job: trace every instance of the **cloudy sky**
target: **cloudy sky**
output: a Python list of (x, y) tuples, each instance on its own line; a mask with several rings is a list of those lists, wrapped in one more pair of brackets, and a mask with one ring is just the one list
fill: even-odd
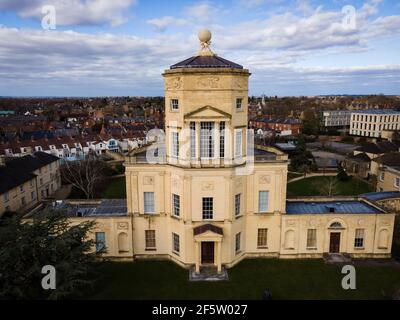
[[(0, 96), (143, 96), (163, 94), (162, 71), (177, 62), (195, 54), (199, 47), (197, 31), (205, 26), (213, 32), (212, 48), (218, 55), (241, 64), (251, 70), (250, 93), (283, 96), (294, 95), (345, 94), (400, 94), (400, 0), (223, 0), (219, 1), (157, 0), (0, 0)], [(45, 18), (49, 4), (55, 7), (57, 27), (53, 30), (42, 29), (50, 20)]]

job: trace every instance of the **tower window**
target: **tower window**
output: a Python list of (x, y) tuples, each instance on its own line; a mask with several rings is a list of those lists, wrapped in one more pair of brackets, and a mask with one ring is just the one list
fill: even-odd
[(172, 155), (175, 157), (179, 157), (179, 136), (178, 132), (172, 132)]
[(190, 122), (190, 146), (191, 158), (194, 159), (196, 158), (196, 126), (195, 122)]
[(173, 240), (172, 238), (173, 244), (173, 252), (175, 253), (179, 253), (180, 251), (180, 242), (179, 235), (178, 235), (174, 233), (172, 233)]
[(238, 253), (241, 249), (241, 234), (240, 232), (236, 234), (235, 239), (235, 252)]
[(156, 241), (155, 234), (155, 230), (145, 230), (145, 243), (146, 249), (152, 249), (156, 248)]
[(179, 110), (179, 100), (177, 99), (171, 99), (171, 109), (174, 110)]
[(203, 197), (202, 200), (202, 216), (204, 220), (211, 219), (213, 219), (213, 198), (211, 197)]
[(214, 129), (214, 123), (212, 122), (201, 122), (200, 143), (200, 148), (201, 158), (213, 158), (214, 156), (214, 137), (213, 133)]
[(241, 212), (241, 194), (236, 194), (235, 197), (235, 216), (239, 216)]
[(154, 192), (144, 192), (144, 213), (153, 213), (155, 212), (154, 205)]
[(267, 239), (268, 229), (264, 228), (260, 228), (259, 230), (258, 228), (257, 246), (259, 248), (267, 247)]
[(220, 122), (220, 154), (220, 158), (224, 158), (225, 156), (225, 122)]
[(316, 229), (308, 229), (307, 232), (307, 248), (315, 248), (316, 246)]
[(180, 215), (180, 196), (175, 194), (173, 194), (173, 215), (177, 217), (181, 216)]
[(237, 98), (236, 101), (236, 108), (237, 110), (241, 110), (242, 108), (242, 103), (243, 99), (241, 98)]
[(269, 192), (267, 191), (259, 191), (259, 209), (258, 211), (262, 213), (268, 212), (268, 202)]
[(241, 157), (242, 155), (242, 133), (241, 131), (237, 131), (235, 135), (235, 156), (237, 157)]

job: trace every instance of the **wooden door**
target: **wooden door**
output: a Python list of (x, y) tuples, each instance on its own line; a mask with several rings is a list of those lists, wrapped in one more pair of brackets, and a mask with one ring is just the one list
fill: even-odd
[(332, 253), (339, 253), (340, 251), (340, 233), (331, 233), (330, 236), (330, 247), (329, 252)]
[(214, 242), (201, 242), (201, 253), (202, 251), (201, 258), (201, 263), (204, 264), (213, 264), (214, 262)]

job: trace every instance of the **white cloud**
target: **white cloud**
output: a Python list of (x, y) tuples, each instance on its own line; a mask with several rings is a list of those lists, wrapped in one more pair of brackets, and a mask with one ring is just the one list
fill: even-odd
[(164, 16), (164, 17), (147, 20), (146, 22), (154, 27), (156, 31), (161, 32), (165, 31), (167, 28), (173, 25), (180, 26), (178, 27), (184, 26), (188, 24), (188, 21), (184, 19), (180, 19), (170, 16)]
[(127, 9), (136, 3), (136, 0), (50, 0), (4, 0), (0, 2), (0, 10), (12, 10), (22, 17), (32, 17), (40, 20), (43, 18), (42, 7), (46, 5), (51, 5), (55, 7), (56, 11), (57, 25), (88, 25), (105, 24), (118, 25), (124, 23), (127, 18), (126, 13)]

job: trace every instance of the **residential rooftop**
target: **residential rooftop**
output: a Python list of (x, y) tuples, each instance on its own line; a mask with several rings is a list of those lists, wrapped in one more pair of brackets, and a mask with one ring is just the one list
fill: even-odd
[(400, 198), (400, 192), (392, 191), (388, 191), (384, 192), (374, 192), (362, 194), (361, 197), (363, 197), (371, 201), (377, 201), (385, 199), (396, 198)]
[(126, 199), (106, 199), (104, 200), (81, 200), (57, 201), (54, 206), (54, 208), (60, 210), (64, 210), (68, 216), (73, 217), (89, 217), (123, 216), (127, 216), (127, 206)]
[(365, 109), (363, 110), (356, 110), (352, 111), (352, 113), (369, 114), (384, 115), (391, 114), (389, 115), (396, 114), (400, 114), (400, 111), (395, 110), (391, 109)]

